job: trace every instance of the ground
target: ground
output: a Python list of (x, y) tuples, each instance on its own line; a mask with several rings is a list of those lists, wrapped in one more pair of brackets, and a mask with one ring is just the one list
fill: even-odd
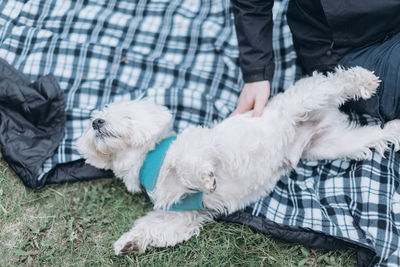
[(152, 208), (151, 203), (144, 194), (132, 195), (126, 191), (123, 184), (118, 179), (106, 179), (72, 184), (52, 185), (37, 191), (26, 188), (7, 166), (4, 160), (0, 163), (0, 266), (17, 266), (21, 265), (34, 266), (107, 266), (111, 265), (160, 266), (302, 266), (356, 266), (356, 251), (352, 249), (333, 251), (327, 251), (320, 249), (311, 249), (298, 245), (285, 243), (253, 231), (247, 227), (230, 223), (212, 222), (206, 224), (200, 235), (172, 248), (151, 249), (145, 254), (138, 257), (132, 256), (115, 256), (112, 247), (113, 242), (123, 233), (130, 229), (134, 220)]

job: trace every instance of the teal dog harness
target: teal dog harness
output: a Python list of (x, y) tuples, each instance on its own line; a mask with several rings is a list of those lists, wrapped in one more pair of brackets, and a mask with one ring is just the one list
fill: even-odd
[[(160, 169), (168, 149), (171, 143), (178, 137), (173, 136), (163, 140), (156, 146), (154, 150), (150, 151), (147, 155), (140, 171), (140, 182), (142, 186), (146, 189), (146, 192), (153, 192), (158, 176)], [(206, 210), (202, 202), (203, 196), (203, 192), (198, 191), (191, 194), (184, 194), (181, 198), (178, 203), (173, 204), (169, 209), (171, 211), (177, 211), (200, 210)]]

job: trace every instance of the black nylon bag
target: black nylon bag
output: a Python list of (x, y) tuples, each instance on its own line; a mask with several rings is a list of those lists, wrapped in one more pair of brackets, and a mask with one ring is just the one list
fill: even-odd
[(65, 103), (63, 94), (56, 80), (51, 74), (39, 77), (36, 82), (32, 83), (4, 60), (0, 58), (0, 141), (3, 158), (21, 179), (26, 186), (33, 188), (41, 188), (44, 184), (46, 179), (38, 179), (40, 169), (43, 164), (49, 157), (53, 155), (61, 140), (64, 134), (66, 118), (65, 113)]

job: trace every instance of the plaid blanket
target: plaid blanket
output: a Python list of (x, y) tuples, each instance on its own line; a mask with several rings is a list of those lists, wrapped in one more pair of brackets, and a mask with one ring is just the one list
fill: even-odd
[[(73, 144), (82, 133), (92, 111), (112, 101), (134, 98), (143, 93), (156, 102), (170, 108), (175, 118), (174, 128), (179, 131), (192, 124), (210, 125), (213, 121), (225, 118), (234, 108), (243, 83), (238, 65), (238, 52), (229, 0), (153, 0), (75, 0), (58, 1), (54, 0), (9, 0), (0, 2), (0, 56), (32, 80), (51, 72), (58, 81), (65, 97), (67, 120), (64, 138), (53, 156), (49, 158), (41, 168), (39, 179), (59, 164), (81, 159)], [(295, 241), (314, 246), (333, 248), (338, 244), (354, 244), (360, 248), (359, 265), (400, 266), (399, 234), (400, 228), (400, 154), (389, 151), (384, 158), (374, 153), (371, 160), (361, 162), (340, 160), (312, 162), (300, 162), (298, 168), (278, 183), (274, 192), (242, 211), (231, 216), (228, 220), (240, 222), (289, 241)], [(276, 68), (272, 86), (273, 94), (283, 90), (298, 76), (290, 32), (285, 19), (285, 14), (288, 0), (274, 1), (274, 36), (273, 40)], [(353, 117), (363, 123), (377, 123), (371, 118)]]

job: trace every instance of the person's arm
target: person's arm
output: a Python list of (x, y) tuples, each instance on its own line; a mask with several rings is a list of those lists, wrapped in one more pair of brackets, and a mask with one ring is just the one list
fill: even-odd
[(272, 78), (274, 70), (272, 44), (272, 12), (273, 0), (231, 0), (235, 21), (236, 32), (238, 40), (240, 56), (239, 55), (240, 66), (243, 74), (243, 78), (245, 83), (236, 108), (232, 115), (248, 111), (254, 108), (253, 116), (260, 116), (268, 100), (270, 93), (270, 86), (269, 82)]

